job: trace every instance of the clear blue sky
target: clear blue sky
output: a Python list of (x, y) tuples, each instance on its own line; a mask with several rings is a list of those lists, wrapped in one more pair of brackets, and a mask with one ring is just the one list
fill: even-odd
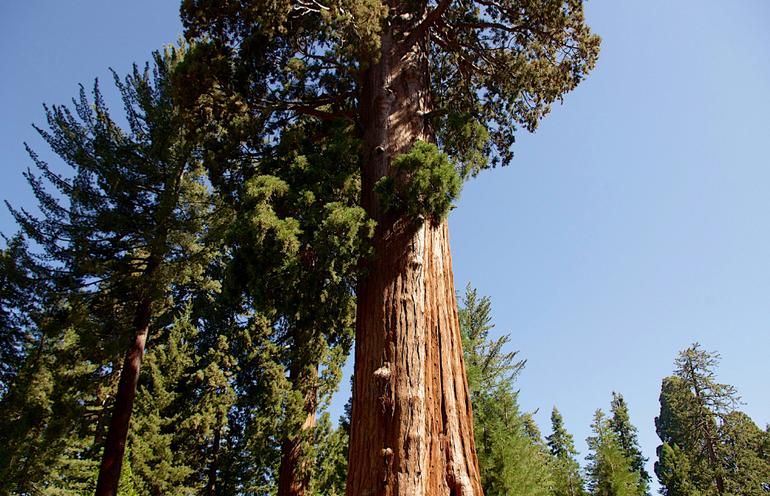
[[(593, 410), (608, 407), (612, 390), (624, 393), (651, 466), (658, 441), (653, 427), (661, 378), (670, 373), (676, 352), (696, 341), (723, 354), (720, 379), (737, 387), (746, 403), (744, 409), (761, 427), (770, 420), (770, 162), (770, 142), (770, 4), (765, 0), (721, 2), (715, 0), (641, 1), (594, 0), (588, 3), (588, 21), (604, 39), (598, 66), (592, 75), (547, 117), (535, 135), (520, 134), (513, 165), (486, 173), (467, 184), (451, 222), (456, 285), (461, 290), (469, 280), (492, 299), (497, 332), (509, 332), (528, 365), (519, 381), (521, 405), (528, 410), (539, 409), (537, 419), (546, 434), (551, 406), (559, 406), (583, 456)], [(144, 62), (152, 50), (175, 40), (181, 31), (177, 2), (80, 0), (69, 2), (33, 0), (26, 2), (4, 2), (0, 8), (0, 110), (0, 166), (3, 170), (0, 197), (20, 206), (34, 205), (20, 172), (30, 165), (21, 142), (27, 141), (44, 151), (29, 124), (43, 121), (41, 103), (67, 103), (81, 82), (88, 86), (96, 76), (109, 83), (108, 66), (125, 73), (132, 61)], [(10, 234), (14, 229), (9, 214), (0, 211), (0, 231)]]

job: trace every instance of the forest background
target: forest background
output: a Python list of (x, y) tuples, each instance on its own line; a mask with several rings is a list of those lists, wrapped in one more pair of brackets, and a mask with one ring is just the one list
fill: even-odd
[[(468, 281), (493, 300), (494, 333), (512, 333), (512, 345), (528, 363), (517, 383), (522, 410), (535, 411), (538, 424), (547, 434), (551, 407), (559, 407), (583, 457), (593, 410), (607, 409), (612, 390), (624, 394), (651, 472), (658, 441), (652, 420), (657, 413), (661, 378), (670, 374), (675, 353), (696, 340), (723, 355), (718, 380), (737, 387), (746, 404), (741, 408), (762, 427), (770, 417), (767, 379), (770, 375), (770, 215), (768, 140), (770, 133), (770, 61), (768, 57), (770, 4), (761, 0), (736, 3), (592, 0), (587, 5), (587, 22), (603, 39), (601, 56), (594, 72), (552, 112), (534, 135), (519, 134), (513, 165), (494, 173), (484, 173), (465, 185), (457, 211), (450, 215), (456, 285), (461, 290)], [(27, 141), (46, 158), (50, 158), (30, 124), (44, 122), (41, 103), (67, 103), (81, 82), (89, 87), (94, 77), (110, 83), (109, 66), (122, 74), (181, 33), (177, 1), (92, 2), (39, 1), (7, 2), (0, 6), (0, 107), (4, 112), (0, 124), (0, 197), (20, 207), (35, 205), (21, 172), (31, 165), (21, 142)], [(349, 394), (345, 378), (330, 413), (336, 420)], [(16, 231), (9, 212), (0, 211), (0, 231), (10, 234)], [(103, 85), (109, 103), (116, 98), (109, 84)]]

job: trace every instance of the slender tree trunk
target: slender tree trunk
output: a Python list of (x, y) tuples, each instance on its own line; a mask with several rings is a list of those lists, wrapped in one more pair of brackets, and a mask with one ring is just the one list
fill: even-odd
[(136, 392), (142, 358), (148, 333), (151, 311), (151, 302), (149, 298), (145, 298), (138, 305), (133, 324), (135, 331), (134, 339), (126, 354), (118, 385), (115, 402), (106, 440), (95, 492), (95, 496), (117, 496), (121, 470), (131, 415)]
[(220, 418), (220, 424), (216, 430), (212, 445), (212, 458), (209, 467), (207, 484), (204, 493), (208, 496), (215, 496), (217, 491), (216, 487), (218, 467), (220, 443), (222, 426), (221, 425), (222, 422)]
[(421, 42), (402, 58), (391, 57), (393, 38), (387, 27), (382, 36), (382, 58), (365, 71), (360, 104), (364, 138), (369, 156), (362, 172), (362, 203), (371, 217), (379, 222), (374, 241), (374, 254), (365, 267), (367, 274), (358, 286), (355, 368), (347, 496), (422, 496), (481, 496), (482, 492), (474, 443), (471, 407), (463, 358), (447, 226), (446, 221), (436, 224), (429, 220), (420, 224), (384, 213), (372, 188), (379, 178), (392, 174), (390, 163), (394, 157), (409, 150), (415, 140), (434, 141), (434, 135), (424, 114), (431, 110), (429, 78), (426, 44)]
[(304, 391), (304, 419), (298, 434), (292, 437), (287, 437), (282, 444), (282, 452), (279, 470), (279, 481), (278, 496), (304, 496), (309, 486), (310, 478), (309, 461), (304, 458), (304, 447), (307, 441), (307, 437), (316, 424), (317, 394), (315, 384), (317, 377), (317, 370), (312, 366), (301, 372), (295, 368), (290, 371), (290, 377), (294, 388)]

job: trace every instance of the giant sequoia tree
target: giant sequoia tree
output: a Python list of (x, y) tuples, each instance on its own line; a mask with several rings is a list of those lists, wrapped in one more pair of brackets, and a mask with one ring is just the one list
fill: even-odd
[[(324, 120), (347, 120), (363, 142), (361, 162), (361, 206), (377, 222), (372, 254), (364, 265), (366, 273), (357, 286), (356, 360), (347, 494), (481, 494), (453, 283), (446, 216), (463, 178), (493, 164), (509, 162), (516, 128), (534, 129), (553, 103), (578, 84), (595, 63), (599, 41), (585, 25), (581, 0), (508, 1), (494, 0), (420, 2), (364, 0), (287, 0), (270, 2), (241, 0), (184, 0), (181, 10), (188, 37), (198, 39), (208, 75), (193, 80), (211, 106), (211, 116), (257, 123), (244, 152), (257, 157), (285, 126), (302, 114)], [(221, 169), (230, 162), (219, 160), (216, 167), (223, 177), (238, 177), (238, 171)], [(215, 130), (211, 145), (225, 145)]]

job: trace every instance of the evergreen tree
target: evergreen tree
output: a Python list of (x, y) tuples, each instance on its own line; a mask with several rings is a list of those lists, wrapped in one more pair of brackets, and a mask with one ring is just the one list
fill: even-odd
[[(367, 216), (377, 222), (372, 254), (363, 265), (364, 275), (357, 283), (356, 364), (351, 440), (351, 462), (347, 494), (433, 494), (449, 490), (467, 494), (481, 493), (462, 356), (449, 249), (446, 216), (463, 178), (499, 161), (509, 162), (517, 125), (532, 130), (562, 95), (574, 88), (594, 65), (600, 40), (585, 25), (582, 1), (515, 3), (504, 1), (453, 3), (448, 1), (411, 3), (395, 1), (313, 2), (210, 1), (185, 0), (181, 9), (187, 37), (199, 41), (197, 73), (191, 66), (187, 86), (188, 102), (209, 101), (212, 116), (253, 130), (244, 151), (257, 159), (269, 149), (285, 128), (302, 116), (354, 124), (347, 129), (363, 142), (360, 154), (361, 204)], [(223, 178), (239, 177), (244, 172), (228, 158), (213, 166)], [(241, 133), (211, 123), (210, 143), (226, 143), (222, 136)], [(447, 449), (431, 449), (433, 439), (446, 439)], [(236, 148), (225, 145), (213, 153), (226, 156)]]
[[(90, 382), (67, 400), (98, 417), (92, 427), (108, 429), (93, 433), (91, 448), (69, 455), (69, 459), (93, 458), (104, 447), (96, 493), (114, 495), (117, 491), (141, 362), (150, 328), (160, 329), (170, 322), (171, 308), (188, 298), (192, 288), (199, 292), (213, 291), (203, 276), (210, 257), (202, 238), (211, 212), (209, 191), (191, 141), (187, 139), (171, 95), (170, 75), (185, 49), (169, 50), (155, 56), (154, 67), (136, 68), (123, 81), (115, 74), (115, 83), (124, 104), (127, 129), (122, 129), (111, 117), (97, 83), (90, 102), (83, 87), (73, 109), (62, 106), (46, 107), (48, 129), (37, 128), (41, 136), (75, 173), (71, 178), (58, 173), (29, 149), (40, 175), (26, 174), (43, 214), (40, 219), (24, 210), (11, 210), (24, 233), (42, 249), (35, 261), (50, 274), (63, 325), (48, 327), (46, 339), (40, 342), (40, 351), (49, 352), (48, 339), (60, 340), (66, 335), (78, 350), (79, 362), (63, 375), (78, 371)], [(103, 391), (116, 386), (105, 399)], [(58, 381), (53, 384), (54, 390), (62, 387)]]
[(770, 458), (765, 450), (765, 433), (744, 412), (735, 411), (727, 414), (724, 418), (719, 432), (720, 443), (723, 447), (724, 457), (722, 461), (725, 467), (725, 493), (730, 494), (737, 494), (749, 496), (760, 496), (770, 494)]
[(613, 430), (610, 422), (601, 410), (596, 410), (591, 427), (594, 435), (586, 439), (591, 453), (587, 456), (588, 464), (587, 469), (588, 489), (593, 496), (632, 496), (638, 494), (640, 474), (633, 468), (633, 462), (625, 453), (616, 434)]
[(678, 354), (674, 376), (663, 379), (660, 398), (661, 412), (656, 419), (656, 429), (662, 442), (658, 449), (658, 460), (654, 468), (662, 487), (663, 494), (675, 496), (682, 494), (710, 495), (715, 494), (766, 494), (770, 489), (770, 471), (763, 431), (747, 416), (735, 408), (739, 401), (734, 386), (717, 383), (715, 370), (719, 360), (719, 354), (703, 351), (697, 343)]
[(639, 473), (639, 496), (644, 496), (649, 494), (651, 477), (646, 470), (645, 465), (648, 459), (643, 456), (638, 441), (636, 427), (631, 424), (627, 405), (622, 395), (613, 391), (612, 395), (611, 408), (612, 416), (609, 421), (611, 428), (615, 434), (625, 455), (631, 460), (633, 469)]
[(584, 487), (585, 483), (580, 472), (580, 467), (577, 461), (577, 453), (572, 435), (567, 432), (563, 422), (563, 418), (558, 410), (554, 406), (551, 416), (551, 423), (552, 433), (546, 438), (549, 451), (552, 457), (551, 466), (553, 485), (552, 492), (554, 496), (582, 496), (586, 493)]
[(476, 290), (468, 284), (460, 311), (460, 318), (468, 380), (474, 412), (474, 428), (482, 485), (486, 495), (549, 495), (550, 477), (547, 452), (538, 428), (530, 415), (521, 413), (517, 401), (517, 393), (513, 388), (514, 379), (524, 366), (524, 361), (517, 360), (517, 352), (503, 352), (503, 346), (509, 342), (510, 337), (506, 335), (494, 340), (489, 337), (489, 331), (494, 327), (491, 323), (491, 300), (487, 297), (479, 298)]
[(23, 238), (16, 237), (6, 241), (6, 249), (0, 249), (0, 401), (7, 392), (9, 385), (17, 374), (22, 363), (28, 344), (25, 338), (32, 323), (30, 318), (33, 311), (36, 292), (32, 289), (33, 281), (28, 267), (29, 259)]
[[(358, 204), (360, 181), (358, 174), (359, 143), (348, 136), (347, 125), (335, 130), (307, 119), (285, 130), (272, 155), (260, 164), (260, 174), (248, 179), (240, 196), (238, 221), (234, 224), (229, 237), (233, 247), (233, 285), (241, 287), (248, 306), (273, 321), (271, 338), (282, 351), (273, 357), (286, 371), (288, 378), (283, 419), (278, 436), (281, 454), (277, 477), (280, 494), (303, 494), (309, 486), (313, 473), (312, 450), (317, 411), (338, 388), (342, 367), (352, 344), (355, 307), (353, 291), (359, 259), (367, 248), (373, 225)], [(340, 133), (333, 139), (323, 139), (326, 133)]]
[(658, 460), (655, 465), (655, 470), (659, 481), (661, 485), (661, 494), (668, 496), (692, 496), (704, 494), (697, 489), (697, 484), (692, 475), (693, 472), (688, 457), (682, 451), (677, 444), (671, 445), (665, 442), (657, 448)]
[[(660, 395), (661, 413), (656, 419), (656, 429), (661, 440), (672, 447), (676, 444), (688, 459), (690, 478), (698, 490), (706, 494), (725, 494), (725, 468), (722, 462), (723, 455), (718, 436), (721, 420), (739, 401), (734, 387), (716, 382), (715, 371), (719, 358), (719, 354), (704, 352), (697, 343), (680, 353), (676, 360), (674, 376), (664, 379)], [(672, 469), (662, 465), (655, 472), (665, 476)]]

